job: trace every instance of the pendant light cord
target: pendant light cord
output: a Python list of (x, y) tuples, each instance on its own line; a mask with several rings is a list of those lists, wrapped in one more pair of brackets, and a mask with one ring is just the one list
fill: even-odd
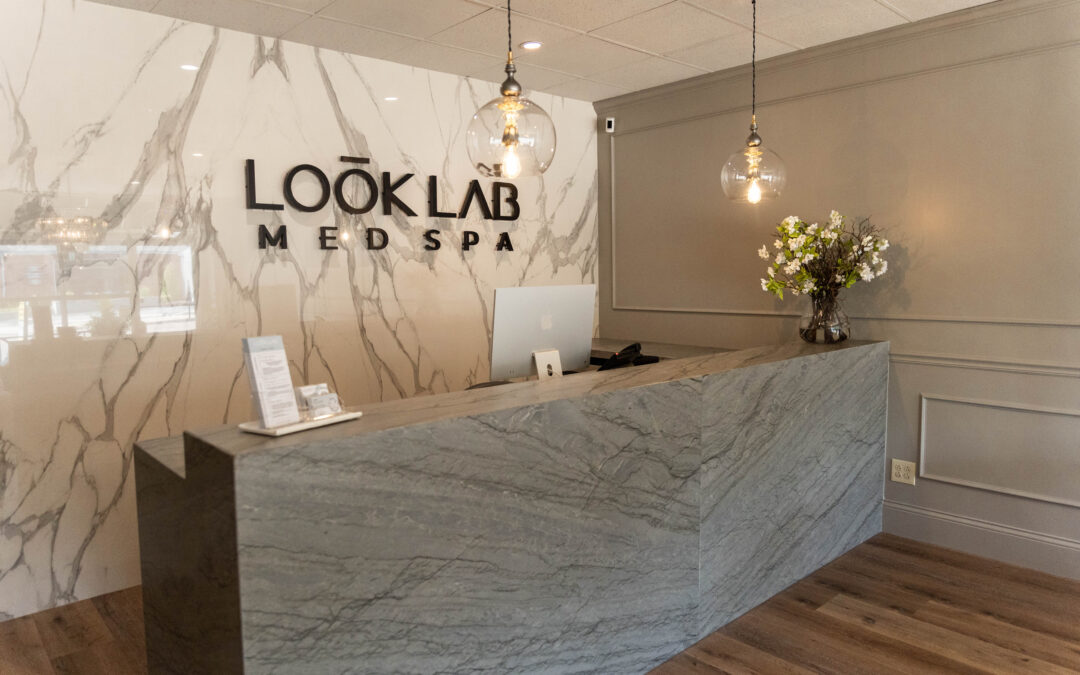
[(512, 54), (512, 48), (511, 25), (511, 17), (510, 0), (507, 0), (507, 21), (508, 43), (508, 54)]
[[(752, 116), (756, 116), (756, 0), (752, 0)], [(509, 8), (509, 0), (508, 1)]]

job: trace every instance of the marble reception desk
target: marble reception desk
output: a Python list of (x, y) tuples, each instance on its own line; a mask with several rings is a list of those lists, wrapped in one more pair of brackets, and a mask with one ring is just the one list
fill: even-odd
[(142, 443), (136, 449), (136, 476), (148, 653), (151, 673), (403, 673), (644, 672), (881, 530), (888, 344), (853, 342), (831, 347), (798, 343), (678, 358), (647, 366), (373, 404), (356, 421), (276, 439), (244, 434), (230, 425)]

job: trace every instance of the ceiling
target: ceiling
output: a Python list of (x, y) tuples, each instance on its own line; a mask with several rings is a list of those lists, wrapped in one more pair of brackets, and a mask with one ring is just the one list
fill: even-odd
[[(751, 50), (751, 0), (513, 0), (513, 37), (519, 79), (526, 88), (584, 100), (593, 101), (748, 63)], [(496, 82), (502, 81), (506, 46), (505, 0), (94, 0), (163, 15)], [(759, 0), (757, 54), (761, 59), (981, 4), (989, 0)], [(528, 39), (543, 42), (541, 49), (528, 53), (517, 46)]]

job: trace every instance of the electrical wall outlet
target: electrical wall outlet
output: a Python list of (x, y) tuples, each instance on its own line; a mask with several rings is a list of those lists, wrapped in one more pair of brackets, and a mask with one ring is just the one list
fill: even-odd
[(916, 464), (913, 462), (895, 459), (891, 459), (891, 481), (914, 485), (916, 484)]

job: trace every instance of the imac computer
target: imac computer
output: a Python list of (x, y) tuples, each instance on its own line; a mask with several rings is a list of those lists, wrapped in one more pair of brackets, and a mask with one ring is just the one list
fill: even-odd
[(495, 296), (491, 361), (491, 380), (503, 380), (528, 376), (534, 373), (534, 353), (557, 349), (562, 370), (579, 370), (589, 366), (591, 352), (596, 296), (596, 285), (568, 285), (562, 286), (517, 287), (496, 289)]

